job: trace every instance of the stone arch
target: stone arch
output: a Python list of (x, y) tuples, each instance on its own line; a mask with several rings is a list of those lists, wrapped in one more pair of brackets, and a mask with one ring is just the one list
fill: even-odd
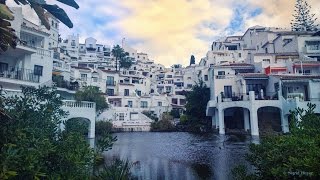
[[(64, 121), (65, 129), (66, 130), (68, 130), (68, 128), (71, 128), (71, 130), (75, 130), (76, 127), (77, 129), (81, 133), (85, 135), (85, 134), (89, 136), (91, 123), (89, 119), (81, 117), (72, 117), (74, 118), (69, 118)], [(82, 128), (86, 128), (84, 129), (82, 129)], [(80, 130), (79, 128), (80, 128), (81, 128)]]
[(282, 127), (283, 125), (282, 109), (278, 107), (274, 106), (262, 106), (257, 109), (257, 114), (259, 131), (268, 133), (269, 132), (280, 132), (284, 129)]
[[(63, 110), (68, 112), (68, 116), (65, 118), (63, 122), (69, 119), (76, 118), (84, 118), (89, 120), (90, 122), (88, 138), (94, 138), (95, 136), (95, 129), (96, 111), (96, 107), (95, 103), (91, 102), (87, 102), (83, 101), (79, 102), (72, 100), (63, 100), (64, 104), (62, 108)], [(64, 125), (62, 122), (61, 127), (61, 129), (64, 129)]]
[(239, 130), (245, 131), (249, 129), (250, 129), (249, 115), (250, 111), (248, 108), (243, 107), (239, 106), (234, 106), (236, 107), (230, 107), (223, 109), (224, 120), (225, 128), (226, 132), (231, 131), (241, 131)]

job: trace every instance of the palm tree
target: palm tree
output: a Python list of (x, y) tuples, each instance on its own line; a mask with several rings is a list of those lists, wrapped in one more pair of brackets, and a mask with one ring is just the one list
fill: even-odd
[[(50, 28), (50, 24), (48, 19), (45, 13), (48, 12), (58, 19), (63, 23), (70, 28), (72, 28), (73, 24), (64, 10), (57, 5), (56, 4), (52, 5), (46, 3), (45, 0), (14, 0), (18, 5), (22, 4), (23, 5), (29, 5), (33, 9), (34, 9), (39, 18), (44, 26), (49, 30)], [(17, 37), (14, 32), (14, 28), (12, 30), (10, 21), (14, 20), (14, 16), (6, 4), (6, 0), (0, 0), (0, 53), (6, 51), (10, 45), (10, 47), (15, 48), (17, 44)], [(78, 4), (73, 0), (56, 0), (67, 5), (73, 7), (77, 9), (79, 8)]]
[[(115, 45), (117, 46), (114, 46), (111, 52), (112, 52), (112, 54), (116, 59), (116, 71), (118, 71), (118, 59), (120, 62), (122, 58), (123, 59), (126, 55), (126, 53), (123, 48), (122, 49), (119, 45)], [(120, 67), (119, 65), (119, 69), (120, 71)]]

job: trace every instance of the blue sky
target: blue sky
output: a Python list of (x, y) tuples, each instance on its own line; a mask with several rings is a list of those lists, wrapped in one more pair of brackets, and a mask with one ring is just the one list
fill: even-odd
[[(77, 10), (69, 7), (54, 0), (46, 0), (51, 4), (56, 3), (63, 8), (67, 12), (74, 24), (74, 28), (70, 29), (61, 24), (60, 29), (63, 38), (70, 34), (79, 34), (82, 43), (86, 37), (93, 37), (97, 39), (99, 43), (108, 45), (121, 44), (122, 38), (126, 37), (126, 43), (141, 52), (148, 53), (150, 58), (169, 67), (172, 63), (179, 63), (184, 65), (188, 64), (191, 54), (195, 55), (197, 62), (203, 57), (205, 57), (212, 41), (224, 36), (231, 35), (241, 35), (248, 27), (256, 25), (288, 28), (291, 19), (294, 5), (294, 0), (140, 0), (136, 1), (128, 0), (114, 1), (116, 0), (76, 0), (81, 8)], [(309, 0), (315, 13), (320, 12), (320, 0)], [(28, 17), (34, 17), (30, 10), (24, 10)], [(7, 0), (12, 4), (14, 0)]]

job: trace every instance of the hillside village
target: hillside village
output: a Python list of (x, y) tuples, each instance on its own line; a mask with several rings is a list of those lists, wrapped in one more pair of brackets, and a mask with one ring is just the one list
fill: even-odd
[[(164, 112), (169, 112), (174, 109), (184, 113), (186, 101), (186, 93), (191, 90), (193, 85), (201, 79), (210, 88), (211, 98), (207, 105), (207, 116), (212, 117), (212, 126), (219, 130), (219, 134), (224, 134), (226, 130), (235, 128), (247, 130), (253, 135), (259, 135), (259, 129), (269, 125), (275, 130), (285, 132), (290, 131), (288, 127), (290, 111), (297, 107), (306, 108), (308, 101), (317, 105), (316, 113), (320, 113), (320, 32), (305, 31), (294, 32), (286, 29), (258, 26), (250, 27), (242, 36), (229, 36), (213, 42), (206, 55), (197, 63), (184, 67), (177, 65), (168, 68), (149, 58), (147, 53), (134, 49), (123, 40), (120, 45), (128, 55), (133, 64), (129, 69), (124, 68), (116, 69), (119, 65), (119, 60), (112, 55), (112, 45), (103, 44), (93, 37), (88, 37), (81, 43), (79, 35), (70, 35), (65, 39), (60, 39), (59, 21), (48, 13), (46, 15), (51, 23), (51, 29), (47, 30), (44, 26), (35, 24), (27, 20), (22, 14), (22, 8), (11, 8), (15, 15), (12, 25), (21, 41), (15, 49), (10, 49), (2, 54), (0, 58), (0, 84), (8, 94), (16, 94), (20, 92), (20, 86), (56, 86), (59, 94), (66, 100), (73, 100), (76, 91), (86, 86), (94, 86), (98, 87), (109, 103), (109, 109), (98, 116), (97, 120), (112, 121), (114, 128), (124, 131), (149, 131), (152, 120), (143, 112), (150, 112), (160, 120)], [(267, 122), (268, 117), (277, 122)]]

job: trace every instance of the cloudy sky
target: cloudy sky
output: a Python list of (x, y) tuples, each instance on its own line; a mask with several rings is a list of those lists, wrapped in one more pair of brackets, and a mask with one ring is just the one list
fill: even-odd
[[(148, 53), (150, 58), (167, 66), (177, 63), (187, 65), (191, 54), (194, 54), (197, 62), (205, 55), (209, 48), (212, 41), (220, 37), (231, 35), (241, 35), (248, 27), (257, 25), (288, 28), (291, 19), (295, 0), (76, 0), (80, 7), (78, 10), (73, 9), (58, 3), (69, 15), (74, 24), (74, 28), (70, 29), (63, 25), (60, 25), (60, 32), (64, 38), (67, 34), (79, 34), (81, 43), (87, 37), (93, 37), (97, 39), (99, 43), (104, 44), (112, 45), (121, 43), (122, 38), (126, 38), (126, 42), (140, 52)], [(320, 0), (310, 0), (308, 1), (312, 6), (312, 11), (320, 18)], [(33, 18), (29, 10), (24, 10), (29, 18)], [(57, 3), (53, 0), (46, 0), (50, 3)]]

